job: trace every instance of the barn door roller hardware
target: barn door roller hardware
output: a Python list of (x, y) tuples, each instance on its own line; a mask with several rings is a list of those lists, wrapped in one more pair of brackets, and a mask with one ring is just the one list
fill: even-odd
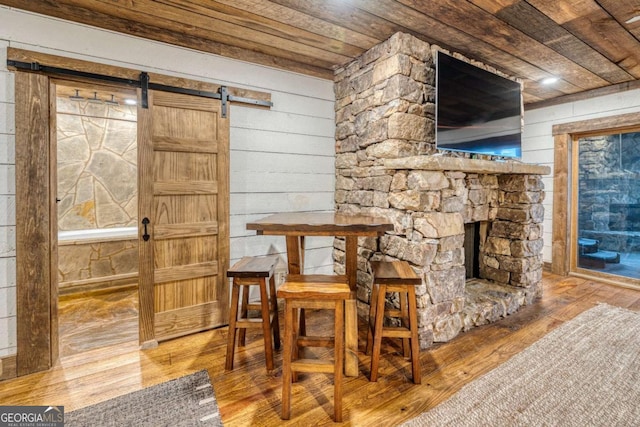
[(17, 69), (46, 74), (51, 74), (85, 78), (98, 81), (123, 84), (141, 89), (141, 104), (142, 108), (148, 108), (148, 89), (197, 96), (221, 100), (222, 108), (221, 114), (224, 119), (227, 116), (228, 102), (235, 102), (259, 106), (272, 107), (273, 103), (269, 101), (236, 96), (229, 94), (226, 86), (220, 86), (217, 92), (204, 91), (173, 86), (164, 85), (151, 82), (148, 73), (142, 71), (138, 80), (117, 77), (62, 68), (44, 65), (37, 62), (24, 62), (12, 60), (7, 60), (7, 66), (14, 67)]

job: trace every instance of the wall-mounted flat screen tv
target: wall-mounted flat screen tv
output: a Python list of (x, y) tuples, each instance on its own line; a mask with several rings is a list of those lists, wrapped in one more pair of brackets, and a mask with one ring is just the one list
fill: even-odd
[(480, 68), (439, 51), (436, 60), (436, 147), (441, 149), (505, 157), (521, 158), (522, 108), (521, 84)]

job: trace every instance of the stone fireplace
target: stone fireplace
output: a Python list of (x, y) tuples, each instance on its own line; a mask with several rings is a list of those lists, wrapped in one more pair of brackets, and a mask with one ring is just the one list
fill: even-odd
[[(543, 185), (540, 176), (550, 173), (549, 168), (510, 161), (457, 157), (452, 153), (438, 152), (435, 147), (434, 92), (435, 71), (432, 59), (437, 48), (406, 34), (398, 33), (335, 73), (336, 115), (336, 181), (335, 202), (337, 211), (388, 217), (395, 225), (395, 231), (380, 238), (361, 239), (359, 243), (358, 302), (360, 314), (367, 313), (371, 286), (369, 260), (396, 259), (408, 261), (423, 278), (423, 284), (417, 289), (421, 348), (453, 338), (461, 331), (496, 320), (541, 296), (542, 258)], [(465, 263), (465, 224), (477, 224), (472, 226), (477, 246), (477, 279), (467, 280)], [(335, 271), (344, 272), (344, 241), (336, 238), (334, 251)]]

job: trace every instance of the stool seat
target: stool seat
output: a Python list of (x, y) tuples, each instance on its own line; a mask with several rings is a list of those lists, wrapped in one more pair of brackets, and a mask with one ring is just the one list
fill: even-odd
[[(285, 316), (283, 360), (283, 366), (282, 419), (286, 420), (290, 419), (291, 405), (291, 384), (297, 380), (297, 373), (334, 373), (334, 421), (342, 422), (342, 383), (344, 360), (344, 313), (345, 301), (350, 298), (352, 293), (344, 276), (312, 275), (288, 275), (277, 292), (278, 297), (283, 298), (285, 306)], [(304, 315), (300, 312), (306, 309), (330, 309), (335, 310), (334, 333), (333, 337), (321, 336), (307, 336), (301, 324)], [(333, 347), (334, 353), (333, 360), (324, 360), (304, 358), (298, 358), (300, 347)]]
[[(348, 286), (345, 290), (346, 276), (326, 275), (287, 275), (284, 284), (278, 289), (277, 294), (279, 298), (307, 298), (330, 299), (345, 299), (349, 298), (351, 292)], [(349, 294), (345, 296), (345, 291)]]
[[(369, 324), (366, 353), (371, 355), (371, 364), (370, 381), (377, 381), (382, 337), (403, 338), (403, 356), (411, 358), (412, 366), (413, 382), (418, 385), (421, 381), (417, 315), (417, 307), (415, 291), (415, 286), (422, 283), (422, 279), (418, 277), (412, 267), (405, 261), (376, 261), (371, 263), (373, 278), (373, 285), (370, 303)], [(400, 299), (400, 310), (385, 309), (386, 295), (391, 292), (398, 292)], [(384, 316), (400, 319), (401, 326), (383, 326)]]
[(270, 277), (273, 275), (274, 269), (278, 259), (277, 256), (267, 256), (263, 257), (244, 257), (233, 265), (227, 272), (227, 277), (233, 278), (238, 277), (242, 278), (259, 277)]
[[(264, 257), (244, 257), (230, 268), (227, 272), (227, 277), (233, 278), (232, 287), (232, 298), (230, 310), (230, 316), (225, 369), (229, 370), (233, 369), (234, 357), (236, 342), (236, 331), (239, 331), (238, 346), (245, 346), (246, 329), (262, 329), (264, 340), (266, 365), (268, 370), (274, 370), (273, 353), (272, 345), (277, 349), (280, 347), (280, 339), (277, 300), (275, 293), (275, 267), (278, 261), (278, 256), (268, 256)], [(259, 286), (260, 303), (249, 303), (249, 290), (251, 286)], [(256, 310), (260, 312), (260, 318), (250, 318), (247, 313), (251, 310)], [(240, 293), (242, 289), (242, 297), (240, 301)], [(271, 337), (271, 331), (273, 335), (273, 343)]]
[(422, 279), (418, 277), (413, 269), (408, 262), (402, 261), (393, 261), (389, 262), (379, 261), (371, 261), (371, 266), (375, 282), (379, 284), (419, 285), (422, 283)]

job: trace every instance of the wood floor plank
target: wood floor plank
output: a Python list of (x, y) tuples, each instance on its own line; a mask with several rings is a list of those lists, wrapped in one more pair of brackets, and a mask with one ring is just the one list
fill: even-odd
[[(147, 387), (203, 369), (209, 372), (224, 424), (234, 426), (333, 425), (333, 375), (302, 374), (292, 390), (292, 419), (286, 422), (280, 419), (282, 350), (275, 351), (275, 369), (268, 373), (265, 367), (263, 341), (259, 331), (248, 331), (246, 346), (236, 349), (235, 370), (228, 372), (224, 371), (227, 328), (221, 328), (161, 343), (157, 348), (141, 351), (131, 342), (105, 346), (65, 357), (49, 371), (0, 382), (0, 405), (63, 405), (69, 411)], [(359, 351), (359, 377), (345, 377), (343, 387), (344, 425), (358, 426), (399, 424), (441, 403), (465, 385), (504, 362), (568, 320), (599, 303), (606, 303), (640, 311), (640, 292), (577, 277), (563, 277), (544, 273), (544, 298), (493, 324), (482, 326), (461, 334), (449, 343), (439, 343), (421, 353), (422, 385), (412, 383), (410, 362), (401, 356), (401, 346), (391, 340), (383, 341), (379, 380), (375, 383), (368, 382), (370, 357)], [(322, 327), (329, 319), (320, 311), (309, 316), (309, 328)], [(364, 348), (366, 337), (366, 319), (360, 319), (360, 349)], [(313, 349), (311, 355), (326, 357), (330, 349)], [(74, 348), (90, 348), (76, 342), (69, 345)], [(80, 334), (70, 339), (86, 339)], [(108, 344), (112, 338), (107, 337), (104, 342)]]

